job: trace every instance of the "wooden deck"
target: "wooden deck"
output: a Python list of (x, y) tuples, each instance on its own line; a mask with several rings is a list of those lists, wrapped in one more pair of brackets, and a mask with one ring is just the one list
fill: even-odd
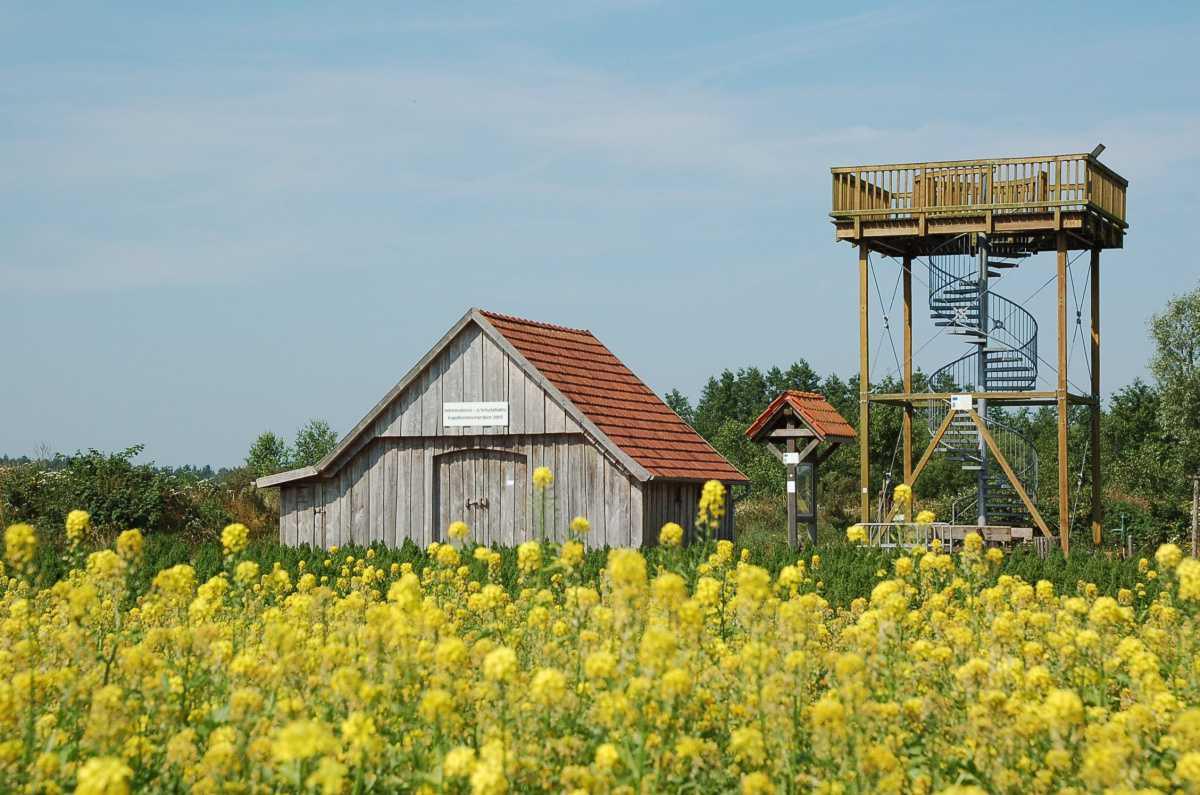
[(832, 168), (832, 215), (836, 239), (858, 241), (885, 253), (928, 254), (946, 238), (968, 232), (986, 232), (1016, 251), (1032, 252), (1056, 249), (1056, 232), (1067, 231), (1068, 248), (1121, 248), (1126, 227), (1126, 180), (1087, 153), (1036, 157), (837, 167)]
[(943, 551), (957, 550), (968, 533), (978, 533), (987, 544), (1004, 545), (1031, 542), (1034, 538), (1034, 530), (1029, 527), (987, 526), (940, 523), (920, 524), (900, 522), (861, 523), (866, 531), (869, 545), (884, 548), (896, 548), (909, 549), (919, 547), (928, 548), (932, 541), (937, 540), (942, 544)]

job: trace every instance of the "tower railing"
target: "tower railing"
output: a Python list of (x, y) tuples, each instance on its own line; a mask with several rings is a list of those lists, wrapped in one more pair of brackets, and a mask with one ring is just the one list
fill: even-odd
[(921, 215), (960, 215), (990, 212), (1003, 214), (1091, 210), (1122, 227), (1126, 226), (1126, 181), (1087, 153), (1055, 156), (840, 167), (833, 168), (832, 216), (836, 219), (872, 218), (881, 219), (901, 219)]

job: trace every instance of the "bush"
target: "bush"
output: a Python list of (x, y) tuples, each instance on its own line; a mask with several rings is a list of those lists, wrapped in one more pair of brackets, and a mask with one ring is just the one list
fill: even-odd
[(82, 507), (91, 514), (94, 528), (102, 538), (135, 526), (149, 533), (170, 533), (203, 534), (228, 523), (233, 496), (216, 480), (160, 469), (149, 463), (139, 464), (133, 460), (142, 450), (142, 446), (134, 446), (109, 455), (94, 449), (68, 456), (60, 454), (49, 460), (22, 463), (0, 471), (0, 512), (5, 523), (22, 521), (36, 525), (48, 541), (58, 537), (68, 511)]

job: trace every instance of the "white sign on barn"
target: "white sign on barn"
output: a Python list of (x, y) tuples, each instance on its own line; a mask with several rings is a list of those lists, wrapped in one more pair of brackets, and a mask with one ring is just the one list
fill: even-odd
[(505, 401), (497, 402), (451, 402), (443, 403), (443, 427), (505, 427), (509, 425), (509, 403)]

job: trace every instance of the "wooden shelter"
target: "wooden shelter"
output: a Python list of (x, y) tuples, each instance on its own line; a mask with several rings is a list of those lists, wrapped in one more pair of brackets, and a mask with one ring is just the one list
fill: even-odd
[(816, 544), (817, 537), (817, 467), (842, 444), (854, 442), (855, 430), (820, 393), (795, 390), (788, 390), (779, 395), (747, 429), (746, 434), (752, 441), (763, 443), (782, 461), (787, 471), (788, 540), (793, 549), (798, 547), (797, 519), (803, 518), (807, 524), (810, 543)]
[[(1006, 406), (1054, 405), (1057, 416), (1057, 535), (1063, 549), (1068, 549), (1071, 515), (1068, 458), (1068, 416), (1071, 405), (1090, 408), (1089, 452), (1092, 538), (1098, 545), (1102, 530), (1100, 443), (1100, 252), (1125, 245), (1127, 181), (1098, 160), (1103, 145), (1086, 154), (838, 167), (832, 168), (832, 219), (836, 240), (852, 243), (858, 250), (860, 365), (860, 465), (862, 522), (870, 522), (869, 424), (872, 404), (903, 406), (903, 478), (911, 487), (934, 452), (942, 451), (978, 475), (978, 525), (987, 526), (996, 518), (1031, 521), (1048, 538), (1056, 534), (1037, 509), (1037, 454), (1030, 442), (1002, 422)], [(871, 294), (880, 259), (895, 259), (903, 282), (903, 391), (887, 394), (872, 391), (869, 338)], [(994, 281), (1035, 253), (1053, 250), (1057, 269), (1045, 282), (1057, 285), (1056, 365), (1038, 355), (1038, 323), (1020, 304), (995, 292)], [(913, 391), (912, 282), (915, 261), (929, 266), (929, 308), (935, 325), (960, 336), (976, 349), (930, 374), (931, 390)], [(1090, 344), (1087, 393), (1068, 380), (1068, 285), (1073, 251), (1089, 255), (1083, 280), (1089, 293)], [(911, 431), (917, 411), (929, 426), (933, 439), (915, 466)], [(1038, 382), (1040, 364), (1054, 369), (1053, 390)], [(1083, 301), (1076, 297), (1075, 319), (1082, 327)]]
[[(327, 547), (335, 545), (442, 541), (451, 521), (467, 521), (480, 544), (513, 545), (537, 536), (543, 500), (531, 487), (531, 474), (538, 466), (549, 466), (556, 479), (547, 491), (545, 529), (549, 537), (560, 538), (574, 515), (586, 516), (592, 524), (591, 544), (632, 547), (656, 541), (659, 528), (670, 520), (689, 528), (695, 520), (702, 483), (711, 479), (737, 485), (748, 481), (589, 332), (470, 309), (319, 464), (258, 479), (257, 486), (281, 488), (280, 539), (285, 544)], [(733, 512), (731, 505), (718, 534), (732, 538)]]

